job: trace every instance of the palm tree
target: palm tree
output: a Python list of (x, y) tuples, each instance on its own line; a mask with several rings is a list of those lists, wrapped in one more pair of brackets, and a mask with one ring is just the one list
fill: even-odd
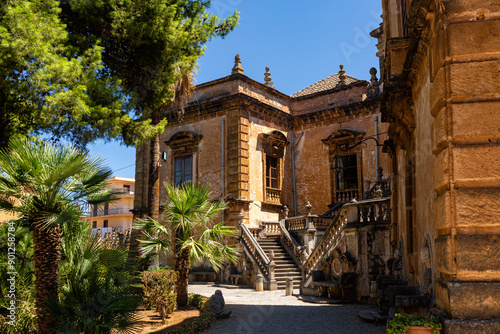
[(47, 298), (57, 296), (58, 290), (58, 269), (61, 257), (61, 231), (69, 227), (71, 223), (79, 220), (82, 215), (82, 204), (89, 199), (94, 205), (109, 199), (104, 190), (106, 178), (111, 175), (111, 171), (100, 158), (95, 158), (70, 146), (54, 145), (41, 141), (31, 141), (25, 138), (12, 139), (8, 149), (0, 150), (0, 208), (18, 214), (20, 218), (18, 223), (27, 226), (33, 231), (36, 311), (37, 321), (37, 331), (41, 333), (54, 333), (54, 325), (50, 318), (45, 305)]
[[(163, 204), (164, 214), (166, 225), (162, 225), (151, 218), (136, 222), (136, 228), (144, 231), (144, 238), (141, 242), (141, 251), (143, 255), (153, 251), (157, 252), (161, 251), (168, 252), (173, 251), (175, 259), (175, 270), (179, 274), (176, 286), (177, 292), (177, 305), (182, 306), (187, 305), (188, 295), (188, 276), (191, 263), (200, 260), (207, 260), (218, 273), (226, 260), (236, 263), (238, 254), (234, 246), (223, 243), (227, 238), (236, 236), (236, 231), (233, 227), (227, 226), (222, 222), (212, 226), (212, 222), (219, 212), (225, 209), (225, 202), (221, 200), (217, 201), (210, 201), (211, 194), (208, 185), (203, 186), (197, 183), (188, 182), (178, 187), (169, 183), (165, 183), (168, 200)], [(173, 250), (170, 243), (175, 235), (175, 244)]]

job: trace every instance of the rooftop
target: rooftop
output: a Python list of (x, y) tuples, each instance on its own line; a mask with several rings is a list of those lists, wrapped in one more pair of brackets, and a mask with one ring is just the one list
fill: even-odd
[[(337, 87), (340, 81), (340, 74), (336, 73), (309, 86), (291, 95), (292, 98), (300, 97), (320, 92), (329, 90)], [(346, 75), (345, 84), (347, 85), (361, 80), (351, 76)]]

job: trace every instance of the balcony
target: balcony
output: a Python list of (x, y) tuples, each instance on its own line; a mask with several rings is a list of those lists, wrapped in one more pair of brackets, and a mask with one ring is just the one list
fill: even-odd
[(335, 201), (336, 203), (341, 202), (347, 202), (352, 200), (353, 199), (359, 199), (359, 189), (348, 189), (346, 190), (336, 190), (335, 193)]
[(274, 203), (279, 204), (281, 203), (280, 196), (281, 198), (281, 190), (272, 188), (266, 188), (266, 202)]
[(90, 213), (90, 217), (95, 217), (104, 216), (115, 215), (124, 214), (131, 215), (133, 214), (129, 211), (132, 209), (128, 208), (109, 208), (111, 209), (107, 209), (95, 211), (91, 211)]

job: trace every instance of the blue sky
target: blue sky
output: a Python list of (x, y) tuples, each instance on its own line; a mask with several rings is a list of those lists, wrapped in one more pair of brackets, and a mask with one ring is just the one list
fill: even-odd
[[(369, 32), (377, 27), (381, 21), (381, 0), (355, 0), (345, 1), (319, 0), (307, 2), (296, 0), (213, 0), (210, 11), (220, 17), (226, 17), (232, 14), (236, 8), (240, 14), (239, 25), (224, 39), (219, 38), (208, 43), (204, 56), (199, 59), (199, 67), (196, 79), (197, 83), (202, 83), (229, 75), (234, 63), (234, 55), (239, 53), (246, 76), (263, 83), (265, 67), (270, 67), (271, 77), (277, 90), (287, 94), (291, 94), (339, 71), (339, 65), (343, 63), (347, 74), (365, 80), (370, 80), (369, 70), (372, 66), (378, 68), (378, 59), (376, 55), (376, 40), (369, 36)], [(135, 177), (135, 148), (122, 146), (118, 142), (106, 143), (99, 141), (89, 146), (90, 151), (107, 159), (116, 176)]]

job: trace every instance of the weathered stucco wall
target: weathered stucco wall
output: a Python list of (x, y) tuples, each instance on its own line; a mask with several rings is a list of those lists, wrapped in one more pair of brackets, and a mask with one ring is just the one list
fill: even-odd
[[(312, 126), (304, 129), (302, 137), (296, 147), (296, 165), (297, 199), (298, 215), (305, 215), (305, 206), (309, 200), (313, 207), (312, 214), (322, 214), (328, 210), (328, 205), (332, 203), (332, 197), (333, 175), (331, 169), (331, 160), (328, 146), (321, 141), (327, 138), (334, 132), (341, 129), (364, 133), (364, 137), (375, 137), (375, 118), (381, 115), (377, 113), (355, 118), (339, 124)], [(368, 140), (365, 147), (361, 146), (362, 166), (362, 192), (369, 190), (376, 180), (376, 141)], [(382, 152), (379, 146), (379, 166), (384, 169), (384, 178), (389, 176), (389, 159), (387, 154)], [(379, 141), (381, 145), (387, 137), (386, 132), (387, 124), (379, 124)], [(301, 131), (295, 137), (299, 138)]]

